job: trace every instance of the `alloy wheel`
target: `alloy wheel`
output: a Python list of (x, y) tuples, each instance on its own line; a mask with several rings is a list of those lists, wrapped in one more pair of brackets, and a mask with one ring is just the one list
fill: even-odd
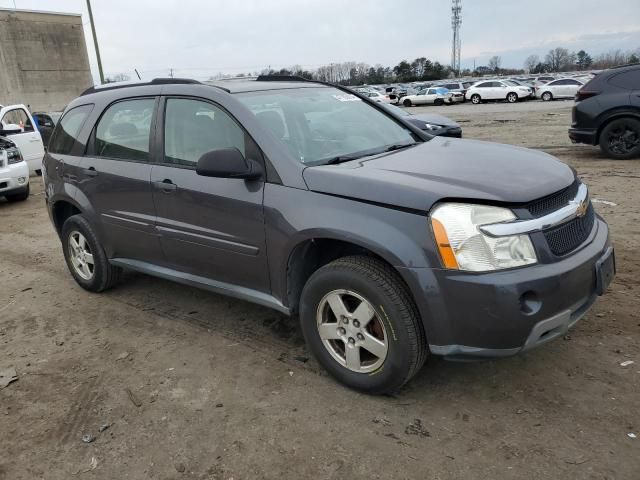
[(94, 259), (89, 245), (83, 234), (76, 230), (73, 230), (69, 236), (69, 257), (75, 272), (84, 280), (91, 280), (95, 271)]
[(318, 332), (324, 346), (332, 357), (342, 366), (356, 373), (367, 373), (377, 370), (384, 362), (388, 352), (388, 339), (386, 329), (378, 313), (368, 300), (357, 293), (349, 290), (334, 290), (325, 295), (318, 305), (316, 319)]
[(621, 123), (618, 127), (610, 131), (608, 137), (608, 141), (610, 149), (613, 153), (620, 155), (625, 155), (632, 152), (636, 148), (640, 147), (640, 132), (627, 123)]

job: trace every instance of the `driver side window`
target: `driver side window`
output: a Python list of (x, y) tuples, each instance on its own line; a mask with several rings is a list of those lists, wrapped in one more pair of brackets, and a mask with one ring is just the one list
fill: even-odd
[(16, 125), (20, 128), (21, 132), (33, 132), (34, 128), (32, 124), (30, 119), (26, 113), (22, 108), (17, 108), (7, 112), (1, 120), (2, 124), (5, 128), (10, 125)]
[(164, 163), (195, 168), (198, 161), (203, 154), (215, 150), (229, 148), (236, 148), (245, 156), (245, 135), (243, 130), (225, 111), (210, 103), (193, 99), (170, 98), (166, 100), (164, 135)]

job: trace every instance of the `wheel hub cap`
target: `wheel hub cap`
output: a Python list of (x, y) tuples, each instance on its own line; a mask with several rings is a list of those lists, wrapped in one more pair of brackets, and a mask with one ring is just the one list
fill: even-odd
[(319, 304), (316, 317), (318, 331), (324, 346), (334, 359), (343, 366), (352, 371), (359, 373), (367, 373), (378, 369), (385, 361), (388, 351), (388, 339), (384, 325), (380, 317), (369, 301), (360, 295), (350, 290), (334, 290), (326, 295)]
[(79, 276), (85, 280), (91, 280), (94, 274), (94, 259), (91, 250), (87, 241), (83, 234), (77, 231), (73, 231), (69, 236), (69, 255), (72, 266), (74, 270)]

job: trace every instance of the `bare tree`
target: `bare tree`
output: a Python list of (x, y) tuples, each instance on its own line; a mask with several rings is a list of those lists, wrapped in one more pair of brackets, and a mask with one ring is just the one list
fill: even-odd
[(525, 59), (524, 64), (525, 70), (529, 73), (540, 63), (540, 59), (538, 55), (533, 54), (531, 55), (530, 55)]
[(555, 72), (566, 70), (571, 70), (575, 68), (576, 58), (576, 54), (571, 52), (565, 48), (557, 47), (557, 48), (550, 50), (545, 57), (546, 62), (554, 73)]
[(498, 73), (499, 70), (501, 65), (501, 57), (499, 56), (494, 56), (489, 59), (488, 68), (493, 71), (493, 72)]

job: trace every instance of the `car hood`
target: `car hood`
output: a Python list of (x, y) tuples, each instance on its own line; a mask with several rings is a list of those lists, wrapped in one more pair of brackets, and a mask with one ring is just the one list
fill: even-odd
[(487, 201), (512, 204), (529, 202), (549, 195), (569, 186), (576, 179), (571, 168), (545, 153), (518, 147), (480, 141), (435, 137), (431, 140), (404, 150), (335, 165), (309, 167), (304, 170), (303, 176), (309, 189), (313, 191), (414, 210), (427, 211), (437, 202), (444, 199)]
[(420, 120), (428, 123), (433, 124), (451, 127), (457, 127), (459, 126), (456, 122), (449, 118), (445, 116), (437, 114), (427, 113), (417, 114), (412, 115), (408, 118)]
[(8, 138), (1, 136), (0, 137), (0, 149), (6, 149), (15, 147), (15, 143), (8, 139)]

